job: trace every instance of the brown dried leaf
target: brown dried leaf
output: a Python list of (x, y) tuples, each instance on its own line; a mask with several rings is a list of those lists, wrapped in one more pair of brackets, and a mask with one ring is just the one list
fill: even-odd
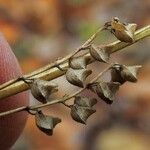
[(84, 56), (80, 57), (75, 57), (77, 58), (74, 57), (70, 59), (69, 60), (69, 66), (74, 69), (86, 69), (86, 65), (87, 67), (89, 60), (90, 62), (90, 59)]
[(74, 120), (80, 123), (85, 124), (86, 124), (86, 122), (89, 117), (90, 116), (97, 111), (95, 110), (93, 110), (93, 109), (89, 107), (85, 107), (79, 106), (75, 104), (71, 107), (71, 115)]
[(110, 55), (110, 54), (105, 47), (97, 47), (93, 45), (92, 45), (90, 49), (90, 55), (96, 60), (102, 62), (108, 62)]
[(98, 83), (94, 83), (89, 86), (89, 89), (94, 92), (102, 99), (107, 103), (110, 104), (112, 104), (113, 100), (114, 102), (116, 92), (119, 90), (120, 83), (116, 82), (96, 82)]
[(41, 111), (37, 111), (35, 115), (35, 121), (38, 128), (42, 131), (48, 135), (52, 135), (53, 134), (53, 130), (56, 125), (61, 122), (61, 119), (50, 116), (44, 115)]
[(31, 91), (32, 95), (39, 101), (43, 103), (46, 103), (48, 100), (50, 95), (53, 93), (58, 91), (58, 85), (55, 84), (48, 81), (43, 80), (39, 79), (35, 79), (31, 84), (30, 82)]
[(92, 72), (91, 70), (84, 69), (76, 70), (78, 69), (75, 70), (71, 68), (69, 68), (66, 73), (66, 78), (68, 82), (76, 86), (82, 87), (83, 89), (84, 85), (84, 82), (86, 79)]
[(77, 104), (79, 106), (86, 107), (90, 107), (94, 106), (97, 102), (98, 101), (94, 98), (90, 99), (86, 97), (80, 96), (76, 96), (74, 102), (74, 104)]

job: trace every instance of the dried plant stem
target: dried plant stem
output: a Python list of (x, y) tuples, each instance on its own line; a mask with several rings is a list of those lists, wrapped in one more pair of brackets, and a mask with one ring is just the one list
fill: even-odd
[[(72, 57), (75, 53), (81, 49), (86, 45), (88, 46), (88, 45), (92, 43), (92, 42), (101, 30), (105, 29), (103, 28), (101, 28), (79, 48), (76, 51), (69, 55), (55, 62), (44, 67), (24, 76), (26, 78), (40, 78), (46, 80), (52, 80), (61, 76), (65, 74), (66, 71), (64, 69), (68, 67), (68, 63), (67, 60)], [(16, 79), (7, 82), (1, 85), (0, 86), (0, 99), (2, 99), (29, 89), (29, 86), (25, 83), (22, 81), (18, 79)], [(150, 25), (140, 29), (135, 32), (135, 41), (132, 43), (126, 43), (118, 41), (112, 43), (105, 46), (110, 50), (110, 53), (113, 53), (123, 49), (124, 48), (131, 45), (140, 40), (150, 35)], [(89, 53), (84, 55), (88, 58), (90, 58), (90, 57)], [(59, 65), (59, 67), (63, 69), (64, 71), (61, 70), (56, 67)], [(90, 63), (92, 63), (91, 61)]]
[[(88, 87), (86, 85), (85, 87), (68, 96), (61, 99), (57, 99), (46, 103), (44, 104), (40, 104), (32, 106), (26, 106), (20, 107), (15, 109), (0, 113), (0, 117), (8, 115), (22, 111), (26, 111), (30, 112), (28, 111), (33, 111), (44, 107), (59, 103), (64, 103), (64, 102), (73, 98), (78, 95), (82, 92)], [(112, 65), (110, 65), (106, 68), (93, 79), (91, 81), (89, 84), (90, 84), (97, 81), (102, 75), (103, 77), (103, 73), (104, 74), (110, 69)]]
[(107, 45), (107, 47), (111, 49), (111, 53), (118, 52), (116, 51), (123, 50), (123, 48), (124, 48), (133, 44), (137, 42), (138, 42), (138, 41), (150, 36), (150, 25), (149, 25), (147, 26), (146, 26), (140, 29), (135, 32), (135, 39), (133, 43), (128, 43), (117, 41), (116, 41), (112, 43)]
[(12, 114), (18, 112), (22, 111), (27, 109), (27, 106), (24, 106), (14, 109), (4, 112), (0, 113), (0, 117)]
[[(24, 76), (24, 78), (27, 78), (25, 79), (29, 78), (34, 77), (34, 76), (42, 73), (52, 68), (57, 67), (60, 71), (59, 66), (59, 65), (63, 63), (75, 55), (80, 51), (85, 49), (89, 49), (88, 48), (92, 43), (99, 33), (105, 29), (104, 27), (100, 28), (99, 28), (91, 37), (78, 48), (70, 54), (65, 57), (61, 59), (59, 59), (53, 63), (51, 63), (48, 65), (29, 74)], [(11, 84), (18, 82), (16, 81), (21, 81), (19, 77), (18, 79), (15, 79), (7, 82), (2, 85), (0, 85), (0, 90), (9, 86), (9, 85), (13, 85)]]

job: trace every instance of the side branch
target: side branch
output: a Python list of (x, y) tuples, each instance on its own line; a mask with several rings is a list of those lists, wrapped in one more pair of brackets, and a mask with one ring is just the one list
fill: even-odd
[[(56, 99), (51, 101), (44, 104), (40, 104), (32, 106), (24, 106), (14, 109), (4, 112), (0, 113), (0, 117), (4, 117), (4, 116), (8, 115), (22, 111), (26, 111), (30, 112), (31, 111), (35, 111), (41, 108), (49, 106), (55, 104), (60, 103), (64, 103), (64, 102), (73, 98), (78, 95), (82, 92), (87, 88), (88, 84), (83, 88), (68, 96), (61, 99)], [(93, 79), (91, 80), (89, 84), (95, 82), (113, 66), (113, 64), (110, 65), (106, 68)]]
[[(26, 77), (31, 79), (32, 78), (40, 78), (46, 80), (52, 80), (65, 74), (65, 71), (63, 71), (59, 70), (55, 64), (57, 65), (59, 61), (60, 67), (63, 70), (68, 67), (68, 64), (67, 59), (63, 58), (67, 61), (61, 61), (64, 63), (60, 63), (60, 60), (59, 60), (54, 63), (48, 65), (31, 73), (24, 76), (26, 79)], [(0, 86), (0, 99), (2, 99), (21, 92), (29, 89), (29, 87), (27, 84), (20, 80), (16, 79), (17, 80), (12, 80), (5, 83), (1, 85)], [(112, 43), (105, 46), (110, 50), (110, 53), (113, 53), (118, 51), (128, 46), (129, 46), (142, 39), (149, 36), (150, 34), (150, 25), (145, 27), (144, 27), (140, 29), (135, 32), (135, 41), (132, 43), (126, 43), (118, 41)], [(90, 57), (89, 53), (85, 55), (86, 57), (90, 58)], [(56, 66), (54, 67), (50, 67), (51, 66)], [(45, 70), (46, 71), (41, 71), (41, 70)], [(49, 67), (49, 69), (45, 69), (48, 68)], [(85, 46), (84, 44), (83, 46)], [(10, 84), (11, 83), (13, 84)], [(9, 86), (6, 86), (7, 85)]]

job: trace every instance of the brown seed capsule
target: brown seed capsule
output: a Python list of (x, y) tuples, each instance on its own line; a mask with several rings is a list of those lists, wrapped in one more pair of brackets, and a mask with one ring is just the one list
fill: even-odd
[(74, 103), (71, 107), (71, 115), (74, 120), (80, 123), (86, 124), (86, 122), (89, 117), (90, 116), (97, 111), (93, 109), (92, 110), (92, 106), (94, 106), (97, 102), (97, 100), (95, 99), (90, 99), (86, 97), (80, 96), (76, 96), (74, 102)]
[(41, 112), (43, 111), (37, 111), (35, 115), (35, 121), (38, 128), (43, 132), (48, 135), (52, 135), (53, 134), (53, 130), (56, 125), (61, 122), (61, 119), (50, 116), (45, 115)]
[(97, 111), (92, 109), (93, 108), (87, 107), (83, 107), (75, 104), (75, 106), (74, 104), (71, 108), (71, 117), (76, 121), (83, 124), (86, 124), (87, 119), (94, 113)]
[(112, 19), (111, 24), (111, 30), (112, 32), (120, 41), (130, 43), (134, 42), (134, 34), (137, 27), (137, 25), (132, 23), (130, 24), (125, 24), (120, 22), (119, 19), (117, 19), (116, 17)]
[(87, 67), (89, 60), (90, 62), (90, 58), (88, 58), (84, 56), (75, 58), (74, 57), (70, 59), (69, 60), (69, 66), (73, 69), (86, 69), (86, 65)]
[(112, 66), (114, 67), (111, 68), (111, 81), (114, 82), (119, 82), (121, 84), (125, 83), (126, 81), (123, 77), (122, 79), (121, 72), (123, 69), (123, 65), (117, 64), (116, 64)]
[(53, 93), (58, 91), (58, 85), (55, 84), (48, 81), (43, 80), (39, 79), (34, 79), (32, 83), (31, 81), (29, 84), (31, 88), (31, 92), (34, 97), (39, 101), (43, 103), (45, 103), (49, 100), (49, 96)]
[(133, 82), (137, 82), (137, 76), (138, 72), (141, 67), (142, 66), (124, 66), (123, 71), (122, 69), (121, 74), (122, 78), (126, 80), (126, 81)]
[(85, 69), (81, 69), (77, 70), (76, 68), (76, 70), (71, 68), (69, 68), (66, 73), (66, 78), (68, 82), (76, 86), (78, 86), (83, 88), (84, 86), (84, 82), (86, 79), (92, 72), (93, 71)]
[(92, 83), (89, 87), (89, 89), (95, 93), (102, 99), (107, 103), (110, 104), (112, 104), (113, 100), (114, 102), (116, 92), (119, 90), (120, 83), (116, 82), (96, 82), (98, 83), (93, 83), (93, 86)]
[(137, 76), (138, 72), (141, 67), (142, 66), (128, 66), (117, 64), (116, 64), (112, 67), (111, 72), (111, 80), (114, 82), (118, 82), (122, 84), (127, 81), (132, 82), (136, 82), (137, 80)]
[(96, 60), (102, 62), (108, 62), (110, 55), (110, 54), (107, 49), (103, 46), (101, 47), (97, 47), (93, 45), (92, 45), (90, 49), (90, 55)]
[(77, 104), (79, 106), (86, 107), (90, 107), (94, 106), (97, 102), (98, 101), (94, 98), (90, 99), (86, 97), (80, 96), (76, 96), (74, 102), (74, 104)]

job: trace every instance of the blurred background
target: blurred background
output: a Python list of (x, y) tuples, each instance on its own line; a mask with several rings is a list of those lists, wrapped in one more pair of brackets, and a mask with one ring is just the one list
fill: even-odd
[[(28, 73), (46, 64), (66, 55), (82, 44), (99, 26), (101, 26), (115, 16), (119, 17), (122, 22), (133, 22), (138, 24), (138, 28), (148, 25), (150, 22), (149, 14), (150, 14), (150, 0), (90, 0), (0, 0), (0, 30), (5, 36), (12, 48), (19, 61), (24, 73)], [(112, 61), (116, 61), (125, 64), (142, 64), (143, 67), (139, 76), (139, 80), (137, 84), (127, 83), (120, 88), (115, 101), (110, 107), (101, 100), (100, 100), (96, 107), (97, 113), (90, 117), (86, 126), (77, 123), (71, 119), (68, 109), (63, 106), (58, 105), (46, 108), (44, 112), (62, 118), (62, 123), (57, 126), (52, 137), (50, 137), (39, 131), (35, 125), (34, 118), (33, 116), (29, 116), (26, 126), (22, 134), (11, 150), (121, 150), (149, 150), (150, 144), (150, 75), (150, 60), (149, 39), (147, 38), (135, 44), (125, 50), (112, 55)], [(77, 89), (70, 85), (66, 82), (64, 77), (57, 80), (58, 84), (63, 85), (60, 89), (60, 95), (64, 94), (69, 91), (72, 92)], [(109, 33), (104, 32), (97, 39), (97, 44), (105, 43), (105, 44), (115, 40), (114, 36)], [(104, 68), (104, 64), (95, 64), (95, 73), (100, 71)], [(94, 96), (89, 91), (85, 91), (84, 95)], [(34, 105), (35, 101), (31, 95), (30, 103)]]

